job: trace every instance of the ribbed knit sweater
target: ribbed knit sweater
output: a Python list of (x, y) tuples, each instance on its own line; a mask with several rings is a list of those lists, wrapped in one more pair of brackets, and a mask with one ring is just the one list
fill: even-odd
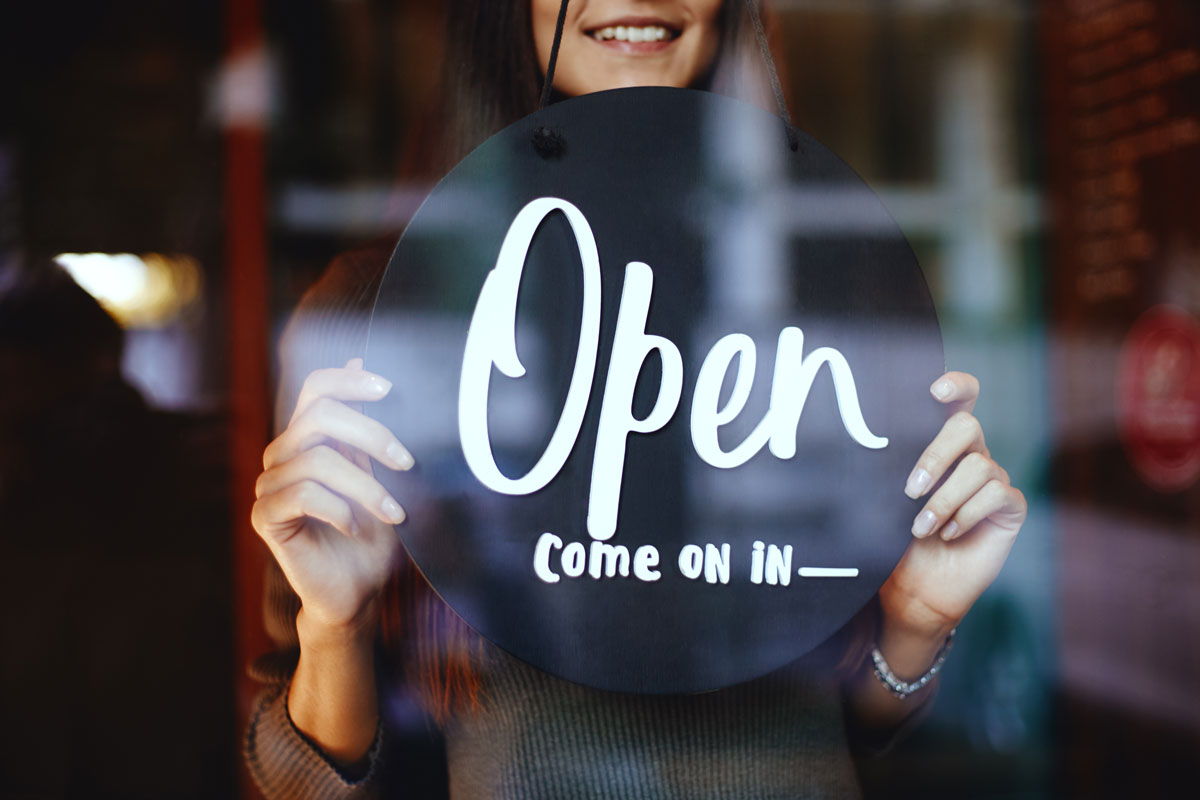
[[(442, 726), (452, 798), (551, 798), (567, 800), (594, 798), (845, 798), (859, 795), (849, 751), (840, 690), (826, 659), (810, 658), (757, 680), (724, 690), (685, 696), (637, 696), (593, 690), (550, 676), (484, 642), (476, 667), (482, 682), (477, 708), (454, 715)], [(267, 576), (264, 610), (267, 629), (280, 650), (256, 663), (253, 672), (265, 683), (248, 728), (244, 751), (251, 771), (267, 798), (326, 798), (413, 797), (403, 773), (385, 767), (399, 756), (384, 712), (365, 775), (352, 779), (342, 774), (291, 722), (286, 709), (287, 687), (299, 647), (294, 622), (300, 604), (274, 563)], [(305, 298), (283, 337), (279, 419), (287, 420), (305, 374), (319, 367), (340, 366), (363, 351), (370, 308), (388, 253), (378, 248), (340, 256)], [(381, 706), (389, 709), (391, 679), (381, 680)]]

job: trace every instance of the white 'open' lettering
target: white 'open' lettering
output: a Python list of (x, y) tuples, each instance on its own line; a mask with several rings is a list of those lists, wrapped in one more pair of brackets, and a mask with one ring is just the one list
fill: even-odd
[[(496, 264), (484, 282), (469, 326), (460, 379), (458, 411), (460, 439), (467, 465), (480, 482), (501, 494), (525, 495), (543, 488), (558, 474), (573, 449), (586, 412), (598, 356), (601, 300), (599, 255), (593, 233), (584, 215), (572, 204), (559, 198), (539, 198), (528, 203), (517, 215), (504, 238)], [(493, 366), (508, 378), (520, 378), (526, 373), (516, 351), (515, 324), (520, 281), (532, 238), (545, 218), (555, 210), (564, 213), (574, 233), (583, 270), (583, 304), (577, 353), (568, 392), (554, 432), (539, 460), (523, 477), (509, 478), (496, 465), (487, 426), (487, 403)], [(788, 459), (796, 454), (797, 426), (820, 367), (829, 365), (843, 427), (855, 442), (872, 450), (886, 447), (889, 439), (875, 435), (864, 420), (851, 367), (840, 351), (823, 346), (804, 356), (802, 330), (787, 326), (779, 335), (769, 408), (753, 431), (729, 452), (721, 449), (716, 432), (741, 414), (749, 397), (756, 367), (756, 345), (748, 335), (733, 332), (716, 342), (702, 363), (693, 396), (690, 419), (691, 438), (697, 454), (710, 465), (727, 469), (742, 465), (766, 445), (777, 458)], [(643, 262), (628, 263), (598, 425), (587, 512), (588, 533), (597, 543), (609, 540), (616, 532), (627, 436), (658, 431), (674, 417), (680, 401), (684, 366), (677, 345), (645, 330), (653, 287), (653, 270)], [(632, 404), (638, 373), (653, 350), (662, 361), (662, 377), (651, 412), (642, 420), (633, 416)], [(548, 565), (551, 551), (564, 545), (550, 533), (538, 542), (539, 577), (550, 583), (558, 579)], [(563, 551), (564, 573), (583, 574), (584, 551), (575, 542)], [(629, 553), (604, 552), (606, 570), (629, 574)], [(735, 356), (738, 362), (734, 386), (727, 403), (718, 408), (721, 386)], [(658, 576), (648, 561), (641, 564), (635, 555), (633, 569)], [(694, 565), (681, 554), (680, 566), (686, 574)]]

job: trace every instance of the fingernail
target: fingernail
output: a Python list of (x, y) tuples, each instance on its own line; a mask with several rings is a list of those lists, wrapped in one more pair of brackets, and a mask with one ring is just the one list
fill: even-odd
[(959, 528), (957, 524), (953, 519), (944, 526), (940, 535), (943, 540), (948, 541), (955, 537), (958, 532)]
[(406, 470), (410, 469), (414, 464), (414, 460), (411, 454), (401, 445), (397, 442), (393, 441), (388, 446), (386, 452), (387, 455), (399, 469)]
[(927, 471), (919, 467), (915, 467), (908, 478), (905, 489), (905, 494), (914, 499), (920, 496), (927, 490), (931, 483), (931, 475)]
[(929, 535), (933, 529), (937, 521), (936, 517), (932, 511), (925, 509), (915, 519), (912, 529), (912, 534), (918, 538), (923, 538)]
[(395, 500), (388, 496), (381, 502), (381, 507), (385, 515), (392, 521), (397, 524), (401, 523), (405, 518), (405, 514), (403, 510)]
[(953, 391), (953, 384), (948, 380), (943, 379), (936, 382), (932, 385), (930, 391), (938, 400), (945, 400), (949, 398)]
[(367, 389), (373, 394), (380, 396), (386, 395), (392, 386), (391, 382), (379, 376), (371, 375), (367, 380)]

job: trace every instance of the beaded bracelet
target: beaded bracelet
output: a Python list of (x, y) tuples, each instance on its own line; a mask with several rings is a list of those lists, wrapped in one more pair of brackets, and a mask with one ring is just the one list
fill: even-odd
[(874, 674), (895, 697), (904, 699), (926, 686), (936, 675), (940, 670), (953, 645), (956, 629), (952, 629), (939, 650), (931, 667), (924, 675), (912, 682), (901, 681), (894, 674), (884, 658), (878, 647), (873, 648), (871, 655), (874, 665)]

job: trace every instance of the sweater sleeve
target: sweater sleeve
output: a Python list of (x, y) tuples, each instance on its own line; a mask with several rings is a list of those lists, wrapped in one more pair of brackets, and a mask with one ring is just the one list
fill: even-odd
[(244, 758), (255, 781), (268, 800), (323, 798), (330, 800), (355, 800), (377, 796), (384, 736), (382, 720), (368, 754), (366, 773), (360, 776), (349, 776), (337, 768), (315, 744), (296, 728), (288, 714), (287, 699), (290, 683), (299, 655), (299, 644), (294, 620), (301, 604), (274, 561), (268, 565), (264, 579), (264, 620), (267, 632), (278, 649), (255, 659), (249, 674), (265, 686), (255, 701), (243, 744)]
[[(273, 559), (268, 565), (264, 578), (263, 615), (265, 628), (276, 649), (256, 659), (248, 672), (265, 687), (256, 698), (244, 740), (244, 756), (251, 774), (268, 800), (279, 798), (323, 798), (344, 800), (377, 797), (384, 737), (382, 721), (368, 754), (366, 774), (352, 777), (339, 770), (316, 745), (294, 726), (287, 709), (288, 688), (299, 656), (296, 616), (301, 603)], [(348, 359), (362, 355), (371, 306), (388, 253), (374, 248), (339, 256), (304, 297), (280, 339), (280, 376), (276, 407), (276, 432), (282, 431), (290, 417), (305, 378), (315, 369), (343, 366)]]
[(293, 798), (297, 800), (357, 800), (378, 797), (377, 776), (383, 742), (382, 726), (378, 729), (367, 759), (368, 767), (366, 774), (356, 778), (346, 775), (330, 762), (319, 749), (293, 725), (287, 711), (288, 684), (278, 684), (263, 691), (256, 701), (245, 739), (245, 757), (250, 772), (266, 798)]

